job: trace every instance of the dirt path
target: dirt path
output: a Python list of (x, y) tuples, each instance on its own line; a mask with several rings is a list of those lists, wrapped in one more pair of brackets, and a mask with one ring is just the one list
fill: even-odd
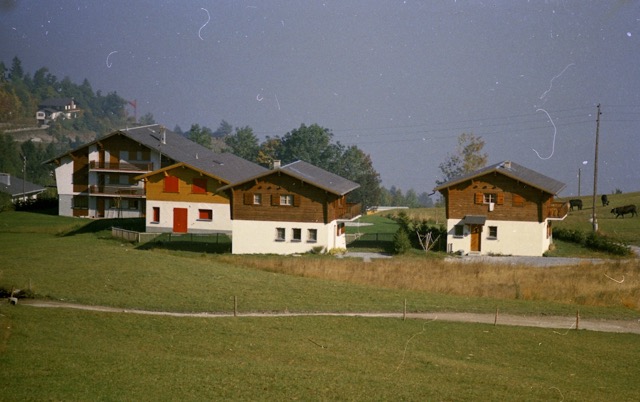
[[(501, 314), (453, 313), (449, 312), (435, 312), (431, 313), (407, 313), (406, 318), (411, 319), (434, 320), (492, 324), (514, 326), (546, 328), (557, 329), (557, 333), (564, 335), (570, 330), (575, 329), (577, 324), (578, 329), (605, 332), (640, 334), (640, 320), (600, 320), (561, 316), (521, 316)], [(116, 308), (112, 307), (83, 305), (63, 302), (25, 299), (20, 301), (19, 305), (44, 308), (64, 308), (104, 312), (162, 316), (181, 317), (212, 318), (233, 317), (234, 313), (211, 313), (207, 312), (193, 313), (166, 312)], [(373, 317), (392, 318), (403, 318), (403, 313), (377, 313), (357, 312), (335, 313), (292, 313), (288, 312), (276, 313), (267, 313), (254, 312), (250, 313), (238, 313), (237, 317), (282, 317), (315, 316)]]

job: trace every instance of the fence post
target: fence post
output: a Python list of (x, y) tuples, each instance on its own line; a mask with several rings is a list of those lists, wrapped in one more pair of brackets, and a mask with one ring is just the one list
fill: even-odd
[(403, 317), (403, 321), (407, 320), (406, 319), (407, 307), (407, 300), (405, 297), (404, 302)]
[(576, 330), (580, 329), (579, 328), (579, 321), (580, 319), (579, 310), (577, 310), (576, 315)]
[(234, 317), (237, 317), (237, 296), (234, 296)]
[(494, 326), (498, 325), (497, 324), (498, 316), (499, 311), (497, 307), (496, 309), (494, 321)]

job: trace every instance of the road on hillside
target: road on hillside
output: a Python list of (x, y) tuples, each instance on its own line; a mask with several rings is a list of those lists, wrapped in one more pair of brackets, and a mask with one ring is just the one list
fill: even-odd
[(206, 318), (251, 317), (287, 317), (310, 316), (362, 317), (429, 320), (434, 321), (446, 321), (543, 328), (550, 328), (560, 335), (565, 335), (572, 330), (587, 330), (603, 332), (640, 334), (640, 319), (628, 320), (583, 319), (579, 317), (555, 316), (521, 316), (496, 313), (491, 314), (441, 312), (417, 313), (379, 313), (357, 312), (331, 313), (297, 313), (293, 312), (271, 313), (254, 312), (246, 313), (212, 313), (208, 312), (192, 313), (168, 312), (117, 308), (113, 307), (85, 305), (55, 301), (23, 299), (14, 308), (23, 306), (43, 308), (62, 308), (113, 313), (179, 317)]

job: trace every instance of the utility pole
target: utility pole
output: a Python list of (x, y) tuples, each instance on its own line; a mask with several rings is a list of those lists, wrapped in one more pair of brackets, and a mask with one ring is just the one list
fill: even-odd
[(593, 231), (597, 233), (598, 227), (596, 213), (596, 206), (597, 184), (598, 162), (598, 152), (599, 136), (600, 114), (601, 116), (600, 108), (600, 104), (598, 104), (597, 107), (596, 133), (595, 147), (594, 168), (594, 181), (593, 186), (592, 207), (593, 205), (592, 219)]
[(23, 156), (23, 174), (22, 193), (22, 200), (26, 203), (25, 187), (26, 177), (26, 170), (27, 160), (25, 155), (21, 155)]
[(581, 194), (581, 168), (579, 168), (578, 175), (578, 195), (580, 198)]

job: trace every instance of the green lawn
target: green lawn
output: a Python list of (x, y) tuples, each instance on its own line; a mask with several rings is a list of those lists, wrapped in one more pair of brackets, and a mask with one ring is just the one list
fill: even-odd
[[(1, 303), (0, 312), (0, 400), (328, 400), (635, 400), (640, 392), (640, 367), (634, 354), (640, 346), (640, 335), (554, 330), (412, 320), (334, 317), (236, 318), (182, 318), (39, 308)], [(237, 296), (239, 311), (380, 311), (401, 312), (406, 298), (409, 311), (452, 311), (493, 312), (497, 306), (504, 314), (575, 314), (577, 305), (520, 300), (496, 300), (369, 287), (272, 273), (243, 267), (242, 260), (223, 255), (157, 248), (146, 249), (110, 238), (107, 223), (26, 213), (0, 212), (0, 288), (30, 288), (39, 297), (129, 309), (137, 308), (161, 311), (192, 311), (231, 312)], [(579, 306), (582, 317), (638, 319), (638, 312), (630, 309)], [(296, 259), (301, 265), (332, 256), (267, 257)]]
[(328, 317), (266, 318), (174, 318), (36, 308), (1, 305), (0, 320), (3, 330), (0, 340), (0, 380), (3, 400), (368, 400), (546, 400), (633, 401), (640, 392), (640, 368), (632, 352), (638, 349), (640, 337), (636, 335), (524, 328), (414, 320)]

